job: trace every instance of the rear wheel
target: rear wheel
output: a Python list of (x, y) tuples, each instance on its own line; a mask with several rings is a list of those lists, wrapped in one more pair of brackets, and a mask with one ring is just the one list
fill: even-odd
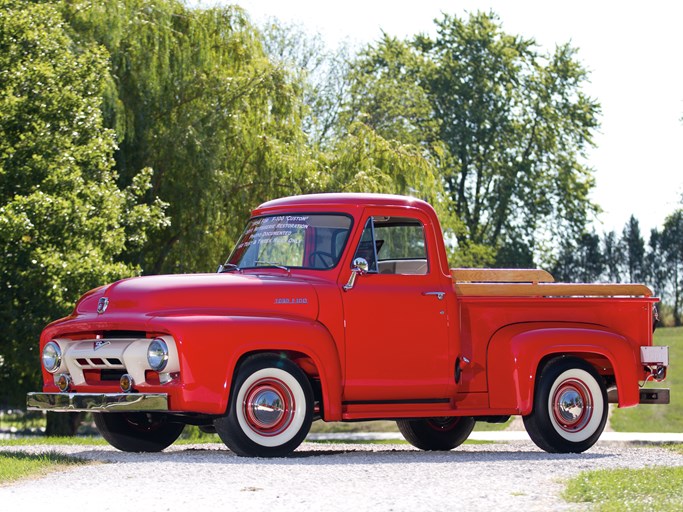
[(93, 413), (94, 421), (99, 432), (106, 441), (117, 449), (128, 452), (156, 452), (161, 451), (175, 442), (184, 429), (184, 424), (169, 421), (169, 416), (158, 413)]
[(581, 359), (573, 357), (561, 357), (549, 361), (543, 368), (538, 378), (534, 400), (533, 412), (524, 418), (525, 427), (530, 437), (539, 448), (551, 453), (580, 453), (590, 448), (597, 441), (605, 427), (608, 412), (606, 391), (604, 381), (593, 367)]
[(398, 420), (397, 425), (404, 438), (412, 445), (422, 450), (433, 451), (445, 451), (453, 449), (463, 443), (468, 437), (472, 431), (476, 422), (473, 417), (444, 417), (443, 418), (413, 419)]
[(313, 392), (308, 378), (298, 366), (289, 360), (270, 356), (260, 356), (247, 361), (239, 369), (226, 415), (215, 420), (214, 424), (218, 434), (225, 444), (239, 456), (278, 457), (287, 455), (299, 446), (309, 432), (312, 421), (313, 409)]

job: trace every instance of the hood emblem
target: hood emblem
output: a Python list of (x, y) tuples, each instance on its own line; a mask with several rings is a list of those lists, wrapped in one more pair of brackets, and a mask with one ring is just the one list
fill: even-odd
[(105, 297), (101, 297), (98, 302), (97, 311), (98, 314), (102, 314), (107, 310), (109, 303), (109, 299)]
[(111, 342), (107, 340), (95, 340), (93, 344), (93, 350), (96, 351), (101, 348), (105, 346), (110, 345)]

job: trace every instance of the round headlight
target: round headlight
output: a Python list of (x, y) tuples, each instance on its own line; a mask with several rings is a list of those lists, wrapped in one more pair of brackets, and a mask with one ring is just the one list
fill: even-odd
[(54, 373), (60, 368), (62, 355), (61, 350), (58, 344), (54, 341), (50, 341), (44, 346), (42, 354), (42, 360), (44, 368), (50, 373)]
[(164, 340), (156, 337), (149, 345), (147, 353), (147, 358), (150, 368), (155, 371), (160, 372), (166, 367), (168, 360), (168, 347)]

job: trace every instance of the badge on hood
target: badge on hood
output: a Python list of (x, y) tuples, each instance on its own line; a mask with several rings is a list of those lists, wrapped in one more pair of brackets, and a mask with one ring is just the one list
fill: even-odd
[(97, 311), (98, 314), (102, 314), (107, 310), (109, 302), (108, 298), (104, 297), (101, 297), (98, 302)]

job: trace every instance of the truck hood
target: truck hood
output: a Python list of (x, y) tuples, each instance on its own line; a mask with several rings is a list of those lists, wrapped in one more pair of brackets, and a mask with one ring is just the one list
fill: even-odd
[[(138, 314), (150, 316), (161, 316), (193, 314), (257, 315), (261, 314), (295, 316), (315, 320), (318, 315), (318, 301), (314, 287), (306, 281), (291, 276), (247, 275), (231, 273), (216, 274), (198, 274), (149, 276), (126, 279), (92, 291), (84, 296), (76, 306), (76, 314), (95, 315), (102, 320), (115, 315)], [(104, 302), (107, 308), (102, 311)]]

